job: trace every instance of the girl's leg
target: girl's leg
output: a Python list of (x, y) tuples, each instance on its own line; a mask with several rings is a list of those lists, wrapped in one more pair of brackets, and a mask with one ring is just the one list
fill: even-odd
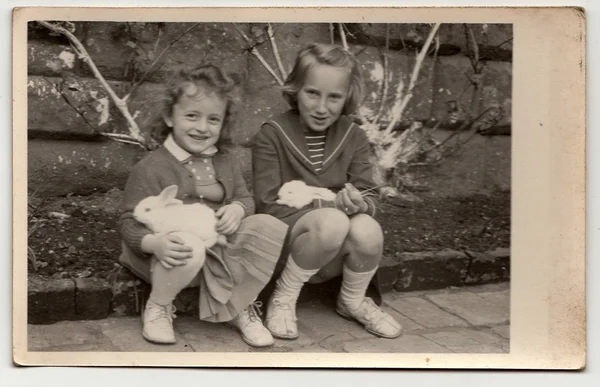
[(277, 281), (275, 289), (269, 303), (266, 320), (266, 325), (274, 337), (292, 339), (299, 337), (296, 322), (296, 302), (303, 285), (324, 266), (334, 259), (339, 253), (350, 228), (350, 221), (346, 215), (335, 209), (326, 208), (312, 211), (301, 217), (292, 228), (290, 238), (291, 252), (281, 276)]
[(164, 267), (157, 261), (153, 262), (153, 269), (151, 275), (152, 289), (144, 311), (143, 320), (143, 337), (147, 340), (155, 343), (168, 344), (175, 343), (175, 337), (173, 329), (174, 308), (172, 304), (175, 298), (196, 276), (204, 264), (206, 251), (202, 245), (202, 248), (194, 248), (194, 253), (192, 258), (186, 260), (186, 264), (168, 269)]
[(343, 316), (355, 319), (366, 327), (367, 331), (381, 337), (394, 338), (401, 334), (402, 328), (393, 318), (382, 310), (369, 298), (365, 298), (365, 293), (372, 278), (375, 274), (382, 256), (383, 246), (383, 235), (380, 225), (370, 216), (363, 214), (352, 216), (350, 223), (350, 230), (343, 249), (347, 254), (342, 270), (343, 278), (341, 289), (337, 305), (337, 312)]

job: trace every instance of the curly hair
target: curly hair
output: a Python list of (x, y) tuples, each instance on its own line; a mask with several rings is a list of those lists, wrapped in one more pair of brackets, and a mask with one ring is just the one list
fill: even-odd
[(355, 56), (341, 46), (318, 43), (312, 43), (300, 50), (298, 54), (293, 68), (286, 80), (282, 88), (282, 94), (293, 110), (298, 111), (297, 95), (299, 91), (303, 86), (310, 68), (316, 64), (320, 64), (332, 66), (338, 68), (345, 68), (350, 70), (350, 84), (349, 91), (342, 114), (347, 115), (355, 112), (362, 101), (364, 88), (362, 75), (359, 64)]
[(235, 118), (238, 108), (238, 99), (236, 95), (236, 83), (230, 74), (211, 64), (207, 64), (194, 67), (186, 67), (176, 70), (165, 87), (162, 98), (162, 108), (153, 119), (151, 126), (151, 136), (161, 144), (173, 130), (165, 124), (164, 118), (172, 115), (174, 106), (184, 94), (189, 97), (194, 97), (202, 93), (213, 92), (218, 96), (226, 101), (227, 105), (219, 139), (217, 145), (233, 145), (232, 135)]

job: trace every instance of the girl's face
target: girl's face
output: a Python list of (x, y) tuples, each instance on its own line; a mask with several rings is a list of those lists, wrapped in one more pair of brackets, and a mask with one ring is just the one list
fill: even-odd
[(197, 90), (195, 85), (189, 85), (172, 109), (171, 117), (164, 117), (165, 123), (172, 128), (173, 136), (176, 143), (185, 150), (192, 154), (199, 154), (213, 146), (218, 142), (226, 111), (227, 103), (224, 99), (214, 93), (201, 90)]
[(343, 68), (339, 68), (327, 65), (320, 64), (316, 64), (308, 70), (306, 78), (302, 87), (298, 92), (297, 97), (298, 109), (301, 117), (308, 127), (315, 131), (323, 131), (336, 122), (343, 110), (348, 96), (350, 81), (350, 70)]

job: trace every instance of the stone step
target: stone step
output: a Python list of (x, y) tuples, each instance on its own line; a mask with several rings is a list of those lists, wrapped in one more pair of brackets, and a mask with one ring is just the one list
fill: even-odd
[[(149, 291), (149, 286), (141, 281), (125, 268), (121, 267), (108, 281), (94, 278), (50, 280), (30, 275), (28, 283), (28, 322), (32, 324), (47, 324), (63, 320), (89, 320), (106, 318), (108, 316), (138, 316)], [(508, 249), (497, 249), (486, 253), (461, 252), (450, 250), (420, 253), (403, 253), (393, 258), (385, 257), (379, 270), (381, 288), (384, 293), (402, 294), (408, 292), (450, 288), (504, 282), (509, 280), (510, 253)], [(320, 285), (304, 286), (299, 302), (307, 302), (315, 300), (334, 300), (339, 284), (334, 281)], [(179, 296), (175, 304), (181, 313), (195, 315), (197, 308), (197, 289), (185, 289)], [(443, 307), (449, 300), (442, 298), (429, 300)], [(508, 319), (498, 315), (494, 321)], [(477, 315), (465, 319), (477, 319)], [(406, 305), (408, 301), (397, 301)]]

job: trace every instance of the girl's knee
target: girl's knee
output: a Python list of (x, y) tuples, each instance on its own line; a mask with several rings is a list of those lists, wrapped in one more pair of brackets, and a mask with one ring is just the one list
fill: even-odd
[(344, 242), (350, 230), (350, 220), (345, 214), (338, 210), (330, 209), (326, 209), (321, 211), (314, 225), (313, 232), (323, 244), (330, 246), (333, 248), (339, 248)]
[(366, 254), (381, 254), (383, 247), (383, 233), (381, 227), (377, 221), (370, 216), (364, 214), (360, 214), (355, 216), (351, 219), (348, 240), (353, 246), (355, 248)]

